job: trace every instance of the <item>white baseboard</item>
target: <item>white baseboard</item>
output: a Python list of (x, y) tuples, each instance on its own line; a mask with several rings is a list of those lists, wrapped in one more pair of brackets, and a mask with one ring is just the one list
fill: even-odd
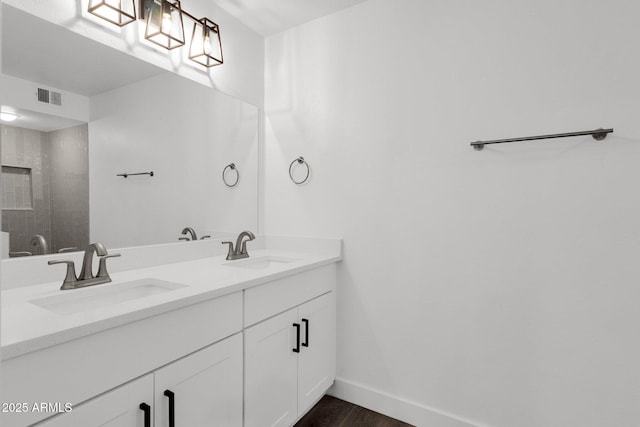
[(420, 427), (480, 427), (481, 425), (424, 405), (401, 398), (343, 378), (336, 378), (334, 385), (328, 390), (327, 394), (413, 425)]

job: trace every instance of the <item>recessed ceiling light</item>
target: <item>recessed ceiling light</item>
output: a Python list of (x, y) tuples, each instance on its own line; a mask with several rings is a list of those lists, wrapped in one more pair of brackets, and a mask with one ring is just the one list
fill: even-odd
[(8, 122), (11, 122), (15, 120), (20, 117), (18, 114), (7, 112), (0, 112), (0, 120)]

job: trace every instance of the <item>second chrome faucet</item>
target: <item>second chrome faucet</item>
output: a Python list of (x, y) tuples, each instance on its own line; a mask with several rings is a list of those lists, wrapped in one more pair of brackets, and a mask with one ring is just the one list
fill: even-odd
[[(222, 244), (228, 244), (229, 248), (226, 260), (235, 260), (249, 257), (249, 255), (246, 246), (246, 242), (250, 241), (255, 239), (255, 235), (250, 231), (242, 231), (239, 235), (236, 241), (235, 248), (232, 241), (223, 241)], [(247, 240), (244, 240), (246, 236)]]

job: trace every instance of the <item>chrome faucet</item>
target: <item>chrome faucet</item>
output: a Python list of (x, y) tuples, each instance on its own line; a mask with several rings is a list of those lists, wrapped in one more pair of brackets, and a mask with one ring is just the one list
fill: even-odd
[[(234, 248), (233, 242), (229, 241), (223, 241), (222, 244), (228, 244), (229, 248), (226, 260), (235, 260), (249, 257), (246, 246), (247, 241), (254, 240), (256, 236), (250, 231), (244, 231), (239, 234)], [(249, 239), (244, 240), (245, 236)]]
[(48, 245), (46, 240), (44, 236), (38, 234), (33, 236), (30, 242), (31, 246), (39, 247), (40, 251), (39, 250), (40, 254), (44, 255), (49, 253)]
[(185, 237), (181, 238), (178, 239), (180, 240), (187, 240), (185, 241), (194, 240), (198, 240), (195, 230), (191, 227), (186, 227), (182, 230), (181, 234), (185, 235), (190, 234), (190, 239)]
[[(83, 263), (80, 275), (76, 276), (74, 261), (66, 260), (54, 260), (48, 261), (48, 265), (61, 264), (67, 264), (66, 276), (60, 289), (63, 290), (73, 289), (111, 282), (111, 279), (107, 271), (106, 264), (106, 259), (114, 257), (120, 257), (119, 253), (109, 254), (102, 244), (98, 243), (92, 243), (86, 248), (83, 259)], [(97, 274), (93, 275), (92, 263), (94, 254), (97, 254), (99, 258), (99, 266)]]

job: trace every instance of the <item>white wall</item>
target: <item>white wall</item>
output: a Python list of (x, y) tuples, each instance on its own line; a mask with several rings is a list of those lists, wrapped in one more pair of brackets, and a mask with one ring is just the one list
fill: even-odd
[[(473, 424), (504, 427), (577, 426), (627, 426), (640, 424), (640, 342), (638, 338), (640, 285), (640, 192), (640, 121), (636, 118), (640, 96), (639, 2), (558, 0), (525, 1), (373, 0), (266, 39), (266, 233), (344, 236), (344, 259), (339, 272), (338, 317), (338, 393), (364, 403), (369, 396), (384, 411), (420, 425), (460, 425), (453, 418), (473, 420)], [(614, 126), (616, 132), (600, 143), (588, 137), (486, 147), (481, 153), (470, 148), (469, 141), (591, 129)], [(312, 180), (305, 186), (293, 186), (286, 173), (290, 161), (302, 154), (312, 166)], [(454, 415), (449, 424), (436, 420), (436, 412)]]
[[(193, 227), (201, 238), (205, 233), (220, 238), (220, 231), (257, 230), (258, 108), (218, 92), (208, 90), (193, 82), (170, 73), (166, 73), (91, 98), (91, 120), (89, 124), (90, 217), (91, 239), (112, 248), (174, 242), (181, 236), (180, 231), (187, 226)], [(229, 163), (235, 163), (240, 173), (240, 181), (235, 189), (226, 187), (222, 180), (222, 171)], [(116, 174), (154, 171), (154, 176), (132, 176), (125, 179)]]
[[(264, 39), (241, 22), (208, 0), (191, 0), (182, 3), (183, 8), (197, 17), (207, 16), (220, 26), (223, 48), (224, 64), (208, 70), (186, 58), (188, 46), (177, 49), (170, 53), (162, 48), (157, 48), (142, 37), (145, 23), (139, 20), (124, 27), (122, 29), (87, 12), (88, 0), (71, 1), (67, 0), (2, 0), (2, 2), (49, 21), (66, 27), (73, 31), (124, 52), (208, 86), (213, 87), (258, 106), (263, 105)], [(184, 23), (185, 33), (190, 37), (194, 24), (186, 19)]]

